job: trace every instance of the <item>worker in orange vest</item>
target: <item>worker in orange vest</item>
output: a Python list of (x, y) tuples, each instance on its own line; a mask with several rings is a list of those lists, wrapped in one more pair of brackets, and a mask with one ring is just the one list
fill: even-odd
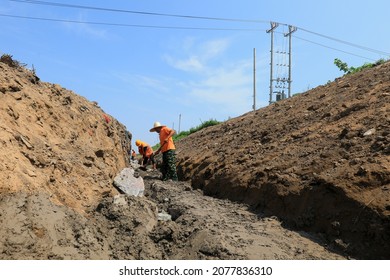
[(155, 122), (153, 128), (150, 129), (150, 132), (155, 132), (159, 134), (160, 144), (160, 148), (155, 152), (155, 156), (156, 155), (161, 152), (162, 154), (163, 160), (161, 168), (162, 176), (163, 174), (162, 180), (165, 181), (170, 180), (174, 181), (178, 181), (176, 166), (176, 162), (175, 147), (174, 142), (172, 137), (175, 133), (175, 130), (168, 127), (160, 124), (159, 122)]
[(142, 167), (144, 167), (145, 168), (149, 162), (151, 162), (153, 166), (153, 169), (156, 169), (156, 163), (154, 159), (154, 154), (152, 149), (149, 144), (140, 140), (136, 140), (136, 145), (138, 148), (139, 152), (142, 156), (143, 157), (142, 162)]
[(135, 160), (136, 154), (136, 153), (133, 148), (131, 151), (131, 160)]

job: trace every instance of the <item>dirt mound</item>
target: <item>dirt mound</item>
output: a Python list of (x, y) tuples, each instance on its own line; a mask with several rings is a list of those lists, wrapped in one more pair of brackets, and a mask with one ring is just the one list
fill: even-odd
[(359, 258), (390, 258), (390, 68), (390, 62), (368, 70), (341, 78), (333, 82), (226, 122), (195, 133), (177, 143), (178, 149), (178, 173), (183, 180), (191, 180), (193, 188), (201, 188), (207, 194), (249, 203), (256, 210), (280, 217), (284, 223), (297, 229), (322, 233), (332, 242), (340, 245), (347, 252)]
[(98, 106), (96, 102), (91, 102), (80, 96), (58, 85), (41, 82), (35, 74), (16, 63), (0, 63), (0, 155), (2, 159), (0, 163), (0, 194), (21, 192), (33, 194), (38, 192), (48, 194), (53, 202), (70, 207), (79, 212), (83, 212), (88, 207), (99, 202), (102, 196), (107, 193), (117, 193), (112, 187), (112, 179), (126, 164), (128, 160), (127, 149), (130, 144), (131, 139), (125, 137), (126, 128), (112, 117), (104, 113)]
[(0, 207), (3, 211), (0, 217), (1, 226), (0, 231), (2, 238), (0, 245), (1, 253), (1, 259), (155, 259), (161, 257), (153, 247), (154, 242), (149, 242), (148, 235), (157, 222), (156, 215), (156, 206), (151, 202), (142, 198), (132, 198), (119, 195), (102, 199), (97, 208), (92, 208), (88, 215), (82, 215), (71, 208), (54, 204), (49, 196), (41, 193), (32, 194), (14, 193), (0, 197)]

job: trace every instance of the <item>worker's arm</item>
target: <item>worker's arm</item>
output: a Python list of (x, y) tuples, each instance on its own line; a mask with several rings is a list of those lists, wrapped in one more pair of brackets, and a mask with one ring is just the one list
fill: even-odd
[(168, 135), (166, 139), (164, 139), (163, 143), (155, 153), (154, 153), (155, 155), (159, 154), (163, 146), (168, 143), (169, 139), (170, 138), (177, 132), (173, 129), (171, 129), (169, 134)]
[(174, 129), (171, 129), (171, 130), (167, 137), (164, 141), (164, 144), (163, 145), (167, 143), (169, 141), (169, 137), (170, 138), (176, 133)]

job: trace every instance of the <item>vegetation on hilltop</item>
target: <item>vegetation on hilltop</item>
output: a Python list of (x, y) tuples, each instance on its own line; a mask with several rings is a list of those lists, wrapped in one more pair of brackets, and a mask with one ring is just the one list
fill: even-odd
[(361, 66), (357, 67), (353, 67), (353, 66), (350, 67), (349, 68), (347, 63), (340, 60), (341, 59), (336, 58), (335, 60), (334, 58), (334, 64), (338, 67), (340, 71), (342, 71), (346, 74), (351, 74), (362, 71), (363, 70), (368, 68), (372, 68), (378, 65), (382, 64), (386, 62), (386, 60), (382, 59), (378, 60), (374, 63), (365, 63)]

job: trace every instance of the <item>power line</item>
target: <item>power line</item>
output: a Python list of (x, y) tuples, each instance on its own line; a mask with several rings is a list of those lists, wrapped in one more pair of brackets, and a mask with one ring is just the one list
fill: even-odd
[(232, 18), (208, 17), (204, 16), (184, 15), (163, 13), (149, 12), (129, 10), (119, 9), (107, 8), (88, 6), (68, 4), (61, 3), (55, 2), (40, 1), (30, 0), (11, 0), (9, 1), (24, 3), (43, 5), (70, 8), (84, 9), (91, 10), (96, 10), (100, 11), (113, 12), (127, 13), (136, 14), (148, 15), (157, 16), (174, 17), (194, 19), (212, 20), (225, 21), (242, 22), (263, 23), (267, 23), (270, 21), (260, 20), (240, 19)]
[(332, 37), (315, 32), (302, 28), (298, 28), (301, 30), (305, 32), (313, 34), (327, 39), (335, 41), (341, 43), (358, 48), (375, 53), (379, 54), (384, 55), (390, 56), (390, 53), (381, 51), (366, 47), (362, 46), (352, 43), (342, 40)]
[[(128, 24), (118, 23), (98, 22), (86, 21), (70, 20), (49, 18), (35, 17), (24, 16), (4, 14), (0, 14), (0, 16), (20, 19), (37, 20), (42, 21), (59, 22), (68, 23), (83, 24), (102, 25), (109, 26), (126, 27), (143, 28), (166, 29), (189, 30), (219, 31), (248, 31), (252, 32), (265, 31), (260, 29), (245, 29), (223, 28), (190, 27), (176, 26), (166, 26), (150, 25)], [(374, 59), (365, 57), (359, 55), (322, 44), (305, 39), (294, 35), (295, 38), (330, 49), (331, 49), (354, 56), (370, 60), (375, 61)], [(274, 32), (277, 33), (283, 34), (283, 32)]]
[(218, 28), (195, 27), (173, 26), (168, 26), (148, 25), (128, 24), (116, 23), (100, 22), (86, 21), (68, 20), (62, 19), (46, 18), (38, 17), (20, 16), (16, 15), (0, 14), (0, 16), (7, 17), (23, 19), (36, 20), (44, 21), (59, 22), (69, 23), (86, 24), (100, 25), (113, 26), (129, 27), (144, 28), (168, 29), (178, 29), (195, 30), (199, 30), (222, 31), (250, 31), (255, 32), (262, 31), (259, 29), (250, 29)]
[(354, 56), (366, 59), (373, 61), (377, 61), (371, 58), (366, 57), (354, 54), (355, 53), (348, 52), (332, 47), (328, 46), (318, 43), (302, 38), (294, 35), (294, 38), (314, 44), (330, 49), (331, 49), (344, 53)]
[[(126, 13), (139, 14), (153, 16), (175, 17), (182, 18), (195, 19), (210, 20), (225, 21), (236, 22), (259, 23), (269, 23), (269, 21), (259, 19), (255, 20), (251, 19), (225, 18), (188, 15), (162, 13), (139, 11), (119, 9), (96, 7), (92, 6), (88, 6), (68, 4), (56, 2), (41, 1), (31, 0), (10, 0), (10, 1), (28, 4), (33, 4), (50, 6), (54, 6), (64, 8), (69, 8), (84, 9), (101, 11)], [(390, 56), (390, 53), (370, 48), (353, 43), (326, 35), (303, 28), (297, 27), (298, 29), (308, 33), (328, 39), (337, 42), (374, 53), (382, 55)], [(212, 30), (242, 30), (242, 29), (204, 28), (195, 28), (167, 27), (134, 25), (134, 27), (144, 27), (159, 28), (182, 29), (189, 29)], [(93, 24), (104, 24), (109, 25), (128, 26), (132, 26), (130, 25), (115, 24), (103, 23), (90, 23)], [(282, 23), (277, 23), (280, 25), (289, 26), (288, 24)]]

